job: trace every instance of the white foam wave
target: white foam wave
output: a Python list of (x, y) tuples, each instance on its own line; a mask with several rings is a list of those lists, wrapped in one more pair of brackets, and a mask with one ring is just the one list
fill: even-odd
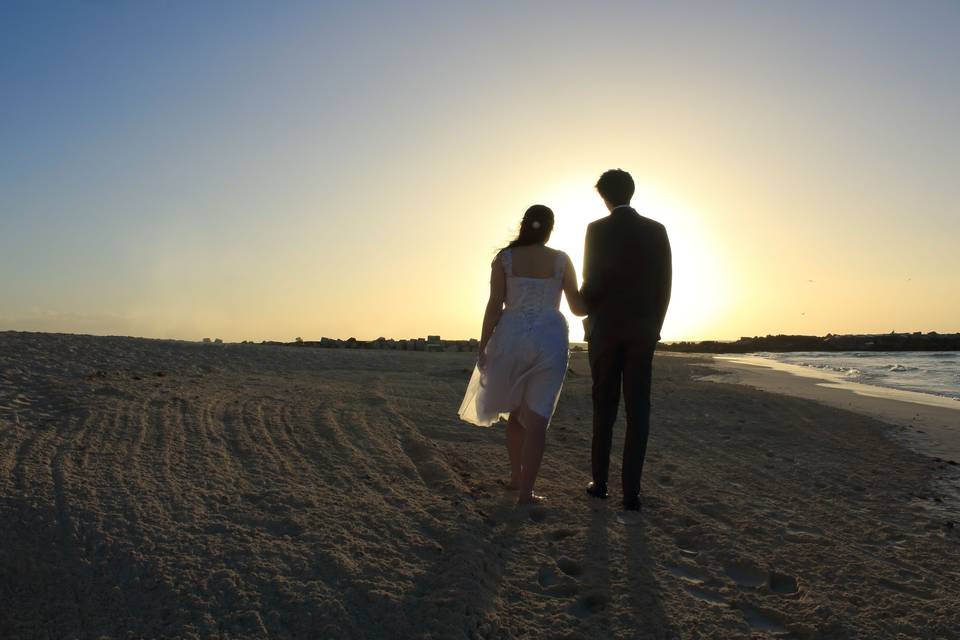
[(791, 353), (765, 354), (763, 357), (828, 373), (848, 381), (882, 386), (960, 399), (960, 353), (922, 352), (795, 352)]

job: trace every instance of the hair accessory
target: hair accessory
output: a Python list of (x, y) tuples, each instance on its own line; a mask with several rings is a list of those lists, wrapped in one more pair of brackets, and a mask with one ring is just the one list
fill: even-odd
[(534, 229), (538, 229), (542, 226), (541, 225), (540, 221), (536, 220), (535, 220), (531, 223), (531, 227)]

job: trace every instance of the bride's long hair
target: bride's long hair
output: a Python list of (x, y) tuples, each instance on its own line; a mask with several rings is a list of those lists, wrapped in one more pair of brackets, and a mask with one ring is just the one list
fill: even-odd
[(550, 236), (554, 225), (554, 213), (550, 208), (544, 205), (536, 204), (527, 209), (522, 220), (517, 238), (510, 242), (506, 248), (546, 243)]

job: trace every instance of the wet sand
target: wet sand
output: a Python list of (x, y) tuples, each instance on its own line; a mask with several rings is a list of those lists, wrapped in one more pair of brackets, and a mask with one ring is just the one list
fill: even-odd
[(960, 400), (845, 381), (838, 376), (812, 369), (748, 356), (716, 357), (712, 358), (720, 374), (703, 378), (715, 381), (742, 384), (766, 391), (809, 399), (828, 405), (874, 417), (881, 421), (899, 428), (894, 432), (904, 445), (931, 457), (960, 460)]
[(665, 356), (656, 358), (653, 428), (644, 480), (644, 510), (640, 516), (616, 511), (622, 423), (616, 429), (610, 504), (587, 501), (590, 435), (590, 380), (585, 356), (577, 353), (552, 426), (538, 490), (549, 496), (548, 506), (517, 510), (497, 483), (507, 472), (502, 430), (465, 426), (455, 416), (474, 358), (468, 354), (341, 351), (0, 332), (0, 637), (330, 638), (731, 638), (758, 637), (833, 638), (960, 637), (960, 535), (949, 489), (960, 481), (959, 467), (906, 448), (896, 438), (901, 429), (871, 417), (804, 399), (708, 380), (710, 359)]

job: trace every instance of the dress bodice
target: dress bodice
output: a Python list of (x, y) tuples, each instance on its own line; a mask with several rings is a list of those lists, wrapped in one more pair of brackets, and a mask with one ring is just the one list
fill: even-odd
[(545, 312), (555, 312), (559, 310), (562, 288), (563, 274), (566, 255), (562, 252), (557, 252), (553, 275), (545, 278), (523, 277), (514, 275), (512, 261), (512, 251), (508, 248), (501, 253), (501, 259), (506, 277), (506, 288), (505, 311), (517, 313), (531, 320)]

